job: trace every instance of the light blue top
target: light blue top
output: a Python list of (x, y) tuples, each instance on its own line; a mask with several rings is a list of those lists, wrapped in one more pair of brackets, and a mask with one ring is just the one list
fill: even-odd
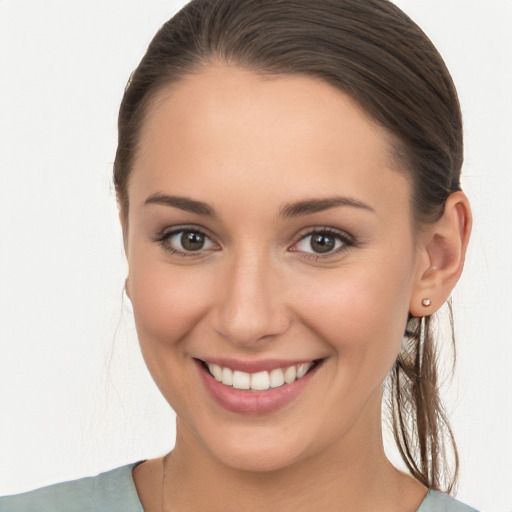
[[(134, 463), (106, 472), (94, 477), (90, 477), (53, 485), (25, 493), (0, 498), (0, 512), (144, 512), (137, 493), (132, 476), (132, 470), (139, 463)], [(429, 492), (416, 512), (477, 512), (476, 510), (461, 503), (448, 495), (433, 491)]]

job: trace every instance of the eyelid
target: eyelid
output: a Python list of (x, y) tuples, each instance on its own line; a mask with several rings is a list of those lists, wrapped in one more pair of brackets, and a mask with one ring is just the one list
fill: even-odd
[[(296, 237), (296, 240), (287, 251), (301, 253), (302, 257), (309, 259), (324, 259), (336, 256), (357, 245), (357, 241), (354, 237), (343, 230), (327, 226), (316, 226), (303, 229)], [(177, 226), (167, 227), (159, 231), (152, 239), (155, 242), (159, 243), (164, 249), (173, 254), (186, 257), (197, 257), (204, 256), (206, 252), (220, 250), (220, 246), (209, 233), (207, 229), (197, 225), (179, 225)], [(186, 251), (175, 248), (166, 243), (171, 237), (187, 231), (199, 233), (207, 239), (213, 246), (213, 248), (200, 249), (196, 251)], [(327, 234), (335, 238), (341, 242), (341, 246), (329, 252), (321, 253), (298, 250), (297, 245), (306, 238), (316, 234)]]
[[(299, 233), (295, 242), (288, 250), (291, 252), (300, 252), (303, 257), (310, 259), (322, 259), (336, 256), (357, 245), (357, 242), (355, 238), (346, 232), (342, 230), (326, 226), (315, 227), (307, 228)], [(316, 234), (327, 234), (332, 236), (343, 243), (342, 245), (332, 251), (324, 253), (317, 253), (313, 251), (301, 251), (295, 248), (299, 243), (308, 237), (315, 235)]]
[(152, 239), (154, 242), (158, 243), (166, 250), (172, 254), (176, 254), (185, 257), (197, 257), (204, 256), (206, 252), (212, 251), (212, 248), (200, 249), (196, 251), (187, 251), (172, 247), (168, 242), (175, 235), (188, 231), (198, 233), (205, 237), (213, 246), (213, 250), (221, 249), (218, 243), (214, 241), (212, 236), (209, 235), (206, 229), (196, 225), (179, 225), (177, 226), (167, 227), (159, 231)]

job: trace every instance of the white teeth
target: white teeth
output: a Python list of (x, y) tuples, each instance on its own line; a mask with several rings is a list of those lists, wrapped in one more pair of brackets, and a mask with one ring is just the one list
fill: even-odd
[(234, 384), (233, 383), (233, 373), (231, 369), (227, 368), (222, 368), (222, 383), (229, 386)]
[(219, 366), (215, 364), (210, 363), (208, 366), (210, 372), (214, 377), (217, 381), (221, 382), (222, 380), (222, 368)]
[(250, 389), (258, 391), (265, 390), (269, 389), (270, 385), (270, 379), (268, 371), (263, 371), (251, 375), (251, 380)]
[(273, 388), (279, 387), (283, 385), (285, 381), (284, 380), (284, 375), (282, 370), (280, 369), (275, 369), (270, 372), (269, 378), (270, 382), (270, 387)]
[(234, 371), (233, 374), (232, 384), (235, 389), (242, 389), (246, 390), (250, 389), (251, 385), (251, 375), (248, 373), (240, 371)]
[(297, 370), (297, 379), (299, 379), (303, 377), (308, 371), (312, 366), (314, 364), (311, 362), (307, 362), (309, 363), (305, 363), (298, 365)]
[(288, 385), (296, 380), (297, 373), (295, 365), (290, 367), (285, 370), (284, 375), (284, 380)]
[(218, 381), (227, 386), (232, 386), (236, 389), (246, 390), (261, 391), (279, 387), (285, 384), (290, 384), (296, 380), (304, 377), (314, 364), (312, 360), (309, 362), (284, 368), (278, 368), (269, 372), (263, 371), (252, 374), (245, 372), (236, 370), (234, 371), (229, 368), (220, 366), (213, 363), (207, 363), (207, 367), (214, 378)]

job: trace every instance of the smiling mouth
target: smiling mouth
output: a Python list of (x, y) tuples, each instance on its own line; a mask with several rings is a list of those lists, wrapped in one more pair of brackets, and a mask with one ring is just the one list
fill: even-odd
[(260, 391), (264, 391), (285, 386), (303, 378), (306, 374), (319, 364), (321, 360), (315, 360), (282, 368), (276, 368), (270, 371), (261, 371), (254, 373), (244, 372), (204, 361), (201, 362), (214, 379), (225, 386), (240, 390)]

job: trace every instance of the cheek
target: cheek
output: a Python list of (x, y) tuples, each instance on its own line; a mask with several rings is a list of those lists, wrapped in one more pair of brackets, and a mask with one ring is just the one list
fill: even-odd
[(386, 361), (389, 366), (394, 362), (399, 349), (407, 318), (410, 290), (410, 279), (406, 272), (381, 268), (374, 270), (368, 265), (358, 270), (346, 268), (341, 270), (336, 276), (327, 275), (316, 280), (316, 287), (311, 290), (311, 283), (304, 283), (305, 300), (301, 308), (304, 321), (327, 341), (342, 359), (347, 358), (371, 362)]
[(142, 346), (149, 341), (171, 345), (177, 342), (196, 325), (206, 307), (206, 289), (205, 276), (197, 274), (197, 270), (172, 268), (168, 263), (153, 260), (145, 262), (143, 258), (131, 262), (129, 280), (130, 292), (138, 334)]
[(202, 276), (194, 276), (185, 269), (175, 269), (166, 262), (155, 258), (141, 257), (131, 259), (128, 282), (140, 348), (147, 367), (153, 379), (163, 395), (175, 411), (185, 411), (187, 402), (194, 394), (187, 376), (190, 361), (187, 350), (188, 344), (182, 342), (196, 327), (204, 313), (207, 294), (204, 286), (200, 286)]

